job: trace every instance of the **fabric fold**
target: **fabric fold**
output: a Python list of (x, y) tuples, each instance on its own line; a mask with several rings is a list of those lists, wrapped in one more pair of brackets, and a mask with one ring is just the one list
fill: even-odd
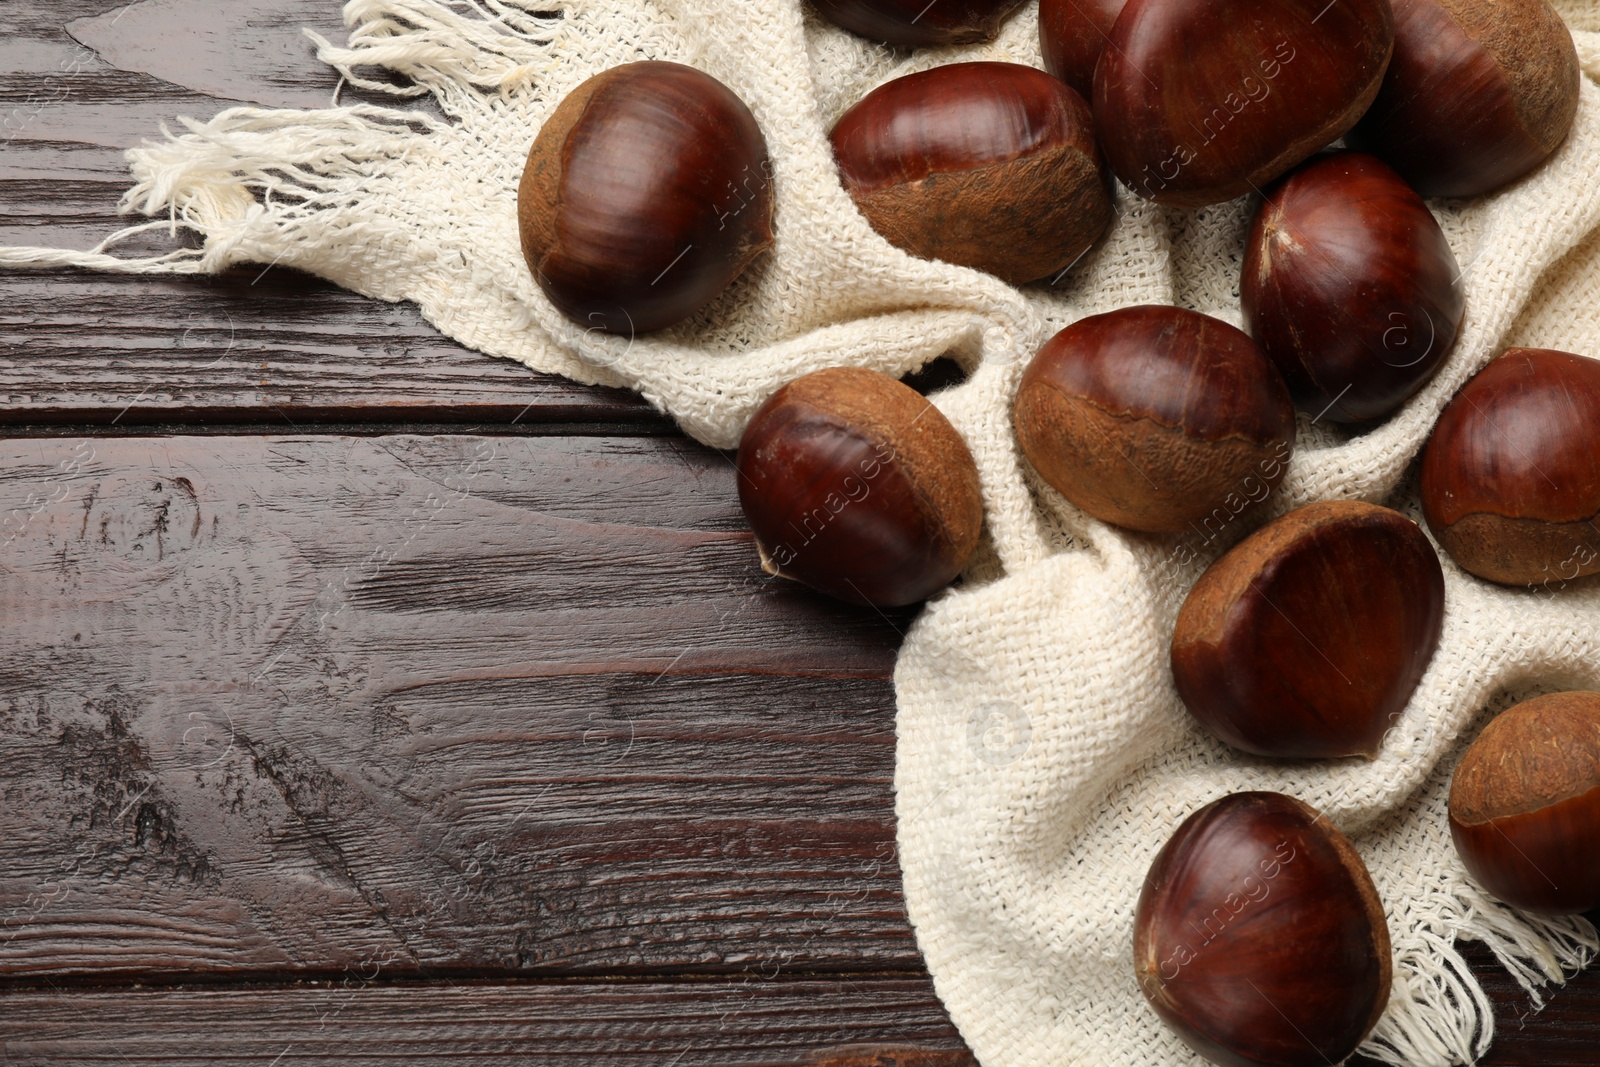
[[(1190, 212), (1166, 211), (1119, 188), (1112, 230), (1061, 278), (1017, 290), (977, 271), (917, 259), (884, 242), (855, 209), (835, 173), (826, 130), (850, 104), (886, 79), (953, 61), (988, 59), (1040, 65), (1036, 5), (1023, 5), (991, 45), (897, 53), (818, 22), (799, 0), (351, 0), (344, 45), (311, 35), (319, 55), (351, 85), (396, 96), (394, 106), (342, 105), (311, 111), (234, 108), (131, 150), (126, 213), (149, 217), (91, 250), (0, 248), (0, 265), (199, 275), (245, 264), (293, 266), (379, 300), (412, 300), (438, 329), (477, 350), (580, 381), (631, 387), (709, 446), (731, 449), (754, 410), (787, 380), (826, 366), (861, 366), (900, 376), (946, 354), (968, 377), (931, 398), (966, 438), (980, 468), (987, 539), (961, 585), (926, 606), (896, 664), (898, 841), (909, 911), (941, 997), (985, 1067), (1146, 1067), (1197, 1062), (1146, 1006), (1132, 978), (1131, 923), (1140, 885), (1154, 853), (1189, 812), (1229, 791), (1276, 788), (1319, 807), (1355, 840), (1385, 900), (1396, 956), (1395, 993), (1365, 1052), (1410, 1067), (1470, 1062), (1493, 1040), (1491, 1007), (1456, 945), (1481, 940), (1530, 991), (1585, 964), (1600, 946), (1585, 920), (1529, 917), (1485, 897), (1455, 858), (1444, 814), (1450, 769), (1486, 718), (1518, 697), (1554, 688), (1600, 688), (1600, 587), (1534, 591), (1490, 587), (1448, 563), (1445, 633), (1431, 668), (1375, 760), (1281, 765), (1232, 753), (1195, 726), (1177, 698), (1166, 655), (1181, 597), (1209, 561), (1266, 517), (1257, 515), (1180, 539), (1139, 537), (1092, 520), (1037, 479), (1019, 453), (1009, 411), (1026, 361), (1051, 334), (1082, 317), (1138, 303), (1176, 303), (1239, 324), (1238, 279), (1251, 198)], [(594, 73), (641, 58), (686, 61), (723, 80), (749, 104), (768, 140), (777, 208), (775, 249), (691, 321), (647, 337), (608, 336), (563, 319), (542, 296), (521, 258), (514, 201), (524, 158), (541, 124), (565, 94)], [(1551, 344), (1600, 357), (1600, 85), (1585, 79), (1576, 129), (1545, 167), (1497, 195), (1472, 203), (1432, 203), (1462, 267), (1468, 307), (1458, 344), (1433, 380), (1386, 423), (1361, 435), (1301, 417), (1295, 457), (1271, 512), (1326, 498), (1361, 498), (1419, 515), (1408, 473), (1440, 410), (1459, 386), (1510, 342)], [(114, 255), (118, 240), (160, 227), (197, 234), (200, 246), (140, 259)], [(1564, 4), (1588, 78), (1600, 77), (1600, 15), (1576, 0)]]

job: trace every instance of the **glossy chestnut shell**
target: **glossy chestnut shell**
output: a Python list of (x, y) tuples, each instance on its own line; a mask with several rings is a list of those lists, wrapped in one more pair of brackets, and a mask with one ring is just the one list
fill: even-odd
[(1074, 262), (1104, 230), (1112, 215), (1108, 178), (1093, 138), (1092, 118), (1084, 100), (1058, 80), (1034, 68), (1009, 63), (979, 62), (945, 65), (890, 81), (870, 93), (842, 116), (830, 136), (844, 185), (872, 227), (895, 245), (915, 255), (982, 269), (1016, 285), (1050, 277)]
[(811, 0), (813, 7), (826, 19), (857, 34), (893, 45), (915, 47), (978, 43), (994, 39), (1007, 16), (1022, 0), (939, 0), (935, 4), (925, 0)]
[(1393, 0), (1396, 35), (1393, 58), (1376, 100), (1351, 137), (1354, 144), (1380, 155), (1424, 196), (1468, 197), (1488, 193), (1533, 170), (1561, 144), (1571, 127), (1577, 107), (1580, 73), (1574, 44), (1566, 25), (1546, 0)]
[(687, 318), (716, 297), (772, 243), (772, 171), (764, 138), (747, 106), (713, 77), (681, 64), (651, 61), (626, 64), (598, 74), (573, 90), (547, 119), (530, 151), (519, 188), (518, 215), (523, 254), (543, 292), (562, 313), (580, 324), (629, 336), (666, 327)]
[(1218, 319), (1175, 307), (1135, 306), (1080, 320), (1048, 341), (1025, 371), (1013, 409), (1021, 449), (1043, 479), (1083, 510), (1107, 522), (1147, 532), (1177, 532), (1198, 523), (1223, 506), (1231, 517), (1264, 500), (1283, 478), (1294, 442), (1293, 410), (1286, 388), (1267, 357), (1247, 335)]
[(931, 596), (961, 573), (976, 546), (984, 516), (977, 468), (965, 443), (943, 414), (909, 386), (874, 371), (841, 368), (813, 372), (781, 388), (759, 409), (743, 433), (737, 460), (739, 497), (766, 568), (843, 600), (883, 607), (910, 604)]
[(1600, 907), (1600, 864), (1595, 857), (1600, 841), (1600, 692), (1566, 692), (1524, 701), (1495, 718), (1466, 752), (1453, 777), (1449, 806), (1452, 835), (1457, 851), (1474, 878), (1498, 898), (1517, 907), (1548, 913), (1577, 913)]
[(1311, 806), (1279, 793), (1249, 792), (1224, 797), (1189, 816), (1159, 853), (1145, 881), (1135, 916), (1135, 970), (1140, 987), (1161, 1018), (1196, 1052), (1226, 1067), (1323, 1067), (1346, 1058), (1372, 1029), (1387, 1003), (1392, 977), (1391, 947), (1383, 908), (1366, 867), (1348, 840)]
[(1066, 83), (1086, 98), (1092, 98), (1095, 67), (1115, 22), (1128, 0), (1041, 0), (1039, 14), (1041, 51), (1046, 70)]
[(1512, 348), (1467, 383), (1443, 412), (1424, 451), (1419, 481), (1425, 518), (1436, 539), (1462, 568), (1484, 579), (1511, 585), (1535, 585), (1552, 593), (1574, 579), (1600, 571), (1600, 362), (1577, 355), (1549, 350)]
[(1341, 153), (1314, 158), (1269, 190), (1249, 234), (1240, 288), (1248, 330), (1278, 365), (1298, 408), (1337, 423), (1363, 422), (1389, 414), (1422, 387), (1444, 360), (1455, 340), (1465, 307), (1459, 269), (1441, 228), (1423, 201), (1393, 170), (1369, 154)]
[(1288, 513), (1241, 542), (1215, 562), (1195, 584), (1178, 614), (1170, 656), (1177, 688), (1188, 709), (1214, 734), (1232, 746), (1260, 755), (1295, 758), (1376, 755), (1384, 735), (1403, 711), (1437, 648), (1443, 621), (1444, 583), (1439, 558), (1418, 525), (1395, 511), (1365, 503), (1336, 501), (1313, 504)]
[(1343, 135), (1361, 116), (1378, 91), (1393, 43), (1393, 23), (1388, 0), (1128, 0), (1095, 67), (1093, 108), (1101, 146), (1115, 175), (1139, 194), (1164, 204), (1188, 209), (1221, 202), (1259, 188)]

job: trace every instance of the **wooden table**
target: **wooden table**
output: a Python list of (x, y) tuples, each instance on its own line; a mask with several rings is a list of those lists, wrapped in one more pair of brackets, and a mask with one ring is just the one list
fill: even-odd
[[(910, 614), (853, 610), (761, 577), (735, 499), (729, 457), (692, 444), (634, 396), (534, 375), (441, 339), (411, 307), (381, 305), (278, 268), (202, 280), (149, 280), (76, 273), (0, 273), (0, 983), (0, 1063), (17, 1064), (559, 1063), (564, 1064), (968, 1064), (972, 1060), (934, 995), (905, 916), (894, 847), (892, 658)], [(333, 0), (41, 0), (10, 0), (0, 11), (0, 243), (89, 247), (111, 230), (127, 175), (119, 153), (180, 114), (207, 117), (230, 103), (317, 107), (335, 85), (297, 28), (341, 31)], [(1578, 979), (1536, 1020), (1509, 977), (1478, 956), (1502, 1028), (1492, 1064), (1600, 1065), (1600, 974)]]

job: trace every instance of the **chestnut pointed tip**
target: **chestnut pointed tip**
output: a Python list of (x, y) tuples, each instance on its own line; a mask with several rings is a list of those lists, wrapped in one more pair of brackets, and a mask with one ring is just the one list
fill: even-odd
[(759, 537), (754, 539), (761, 570), (767, 575), (788, 580), (794, 580), (791, 576), (783, 572)]

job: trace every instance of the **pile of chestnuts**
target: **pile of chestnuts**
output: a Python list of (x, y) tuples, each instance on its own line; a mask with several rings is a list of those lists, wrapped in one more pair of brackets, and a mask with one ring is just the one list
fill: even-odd
[[(1239, 283), (1241, 328), (1188, 309), (1140, 305), (1082, 319), (1050, 338), (1019, 377), (1012, 413), (1018, 449), (1036, 476), (1093, 519), (1156, 537), (1211, 530), (1260, 508), (1283, 479), (1294, 450), (1297, 413), (1364, 432), (1408, 402), (1448, 358), (1466, 313), (1460, 267), (1423, 196), (1482, 196), (1533, 173), (1564, 142), (1576, 113), (1580, 73), (1570, 32), (1544, 0), (1038, 0), (1042, 70), (1014, 63), (951, 62), (885, 82), (847, 109), (828, 134), (839, 183), (873, 231), (912, 256), (958, 264), (1020, 287), (1060, 276), (1110, 227), (1115, 186), (1178, 210), (1256, 197)], [(1424, 528), (1401, 513), (1367, 503), (1323, 502), (1292, 510), (1244, 538), (1206, 569), (1178, 611), (1169, 651), (1175, 688), (1197, 725), (1229, 747), (1270, 759), (1374, 758), (1431, 666), (1446, 610), (1442, 550), (1468, 574), (1549, 596), (1600, 571), (1600, 362), (1570, 353), (1512, 348), (1467, 383), (1437, 422), (1419, 468)], [(1134, 921), (1135, 975), (1155, 1011), (1195, 1050), (1219, 1064), (1292, 1066), (1340, 1061), (1368, 1036), (1388, 998), (1392, 963), (1383, 906), (1356, 849), (1313, 808), (1279, 793), (1236, 793), (1192, 813), (1155, 858)], [(778, 168), (751, 107), (715, 78), (678, 63), (636, 62), (605, 71), (571, 91), (543, 125), (528, 155), (517, 203), (527, 267), (552, 305), (581, 326), (632, 336), (704, 315), (773, 244)], [(845, 601), (881, 607), (920, 603), (960, 578), (983, 536), (981, 473), (960, 431), (917, 390), (874, 371), (833, 368), (802, 375), (774, 393), (749, 421), (738, 450), (738, 490), (764, 569)], [(1450, 830), (1466, 869), (1509, 905), (1556, 913), (1600, 908), (1600, 693), (1559, 693), (1520, 704), (1493, 721), (1461, 759), (1449, 803)], [(991, 41), (1022, 0), (807, 0), (819, 17), (893, 48)]]

